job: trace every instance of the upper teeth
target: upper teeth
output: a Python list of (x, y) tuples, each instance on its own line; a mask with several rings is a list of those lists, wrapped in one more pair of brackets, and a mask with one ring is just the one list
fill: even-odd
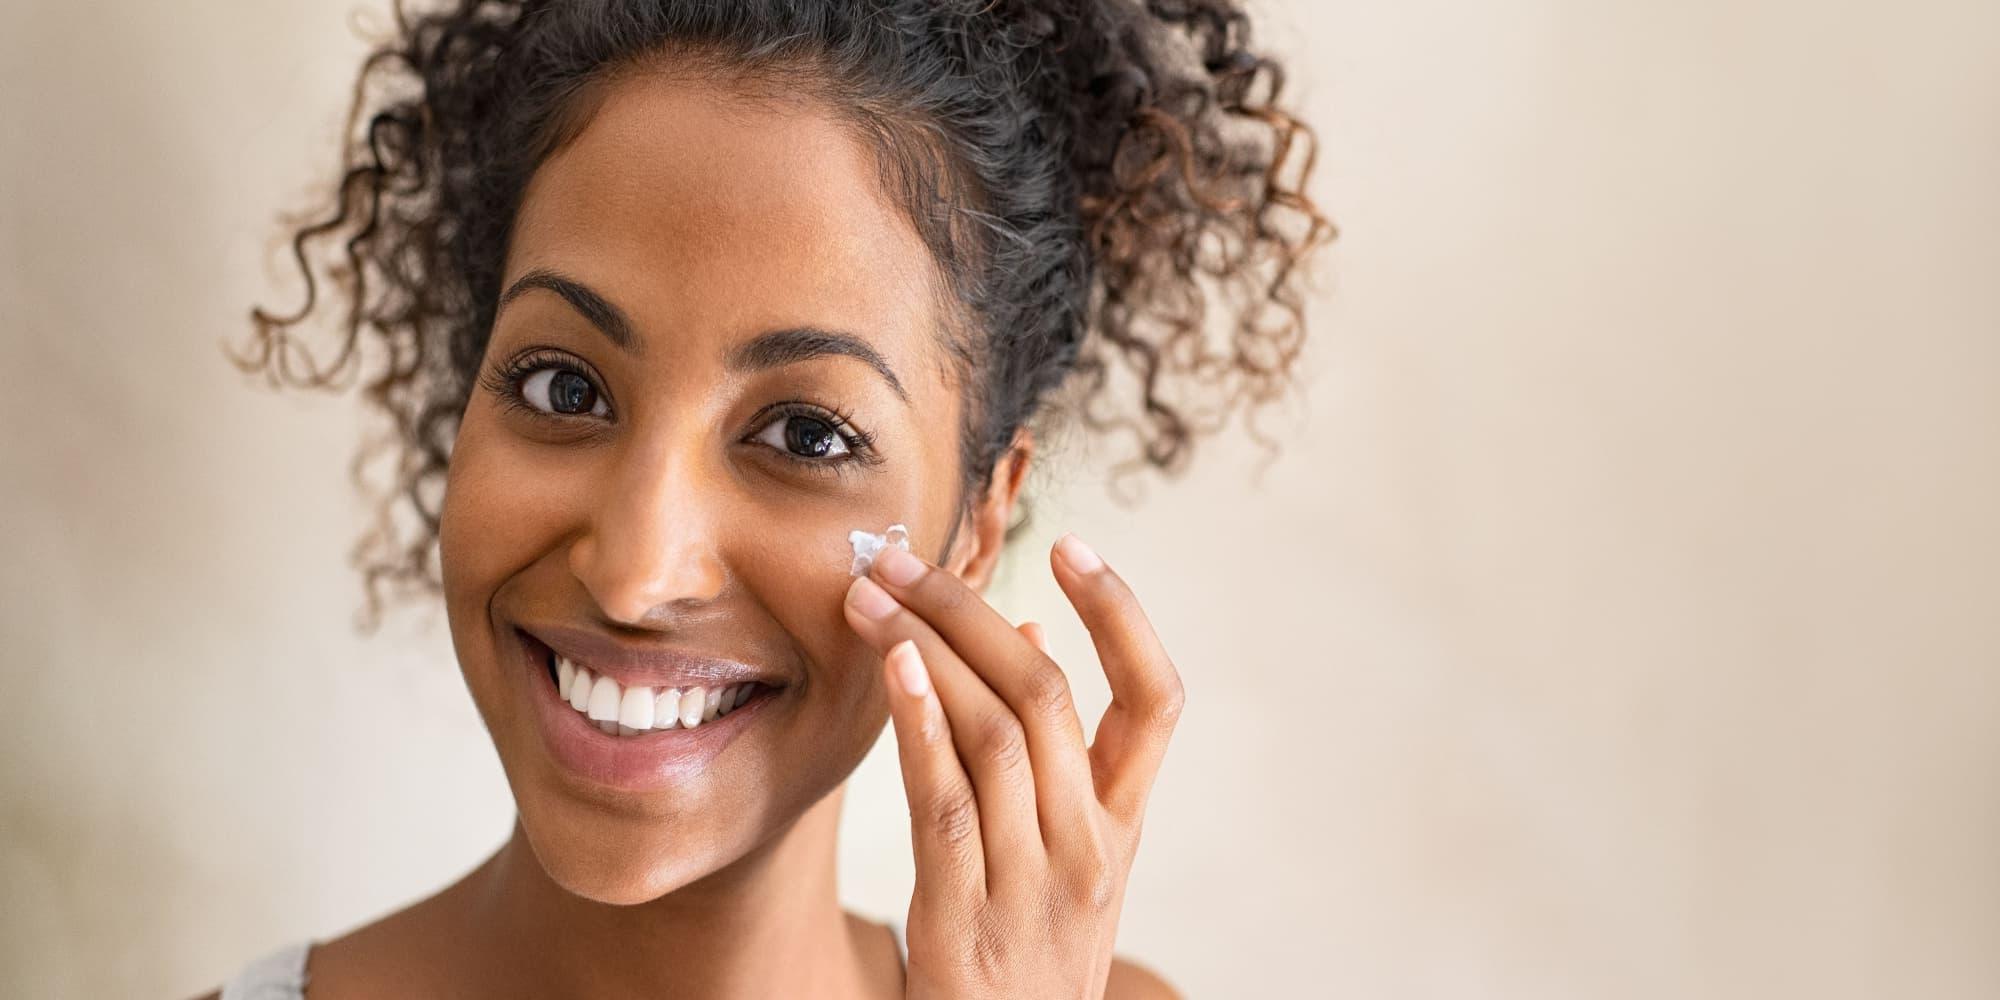
[(607, 733), (630, 735), (655, 729), (692, 728), (723, 715), (744, 702), (751, 693), (756, 682), (746, 682), (725, 686), (654, 689), (646, 686), (623, 687), (609, 676), (594, 676), (590, 670), (556, 654), (558, 692), (562, 700), (585, 715)]

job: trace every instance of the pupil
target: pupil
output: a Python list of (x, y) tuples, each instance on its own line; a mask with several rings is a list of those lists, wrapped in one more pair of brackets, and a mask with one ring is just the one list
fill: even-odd
[(813, 457), (824, 456), (832, 447), (832, 432), (824, 422), (808, 417), (794, 417), (787, 423), (787, 444), (794, 452)]
[(594, 393), (588, 381), (575, 372), (558, 371), (551, 378), (550, 388), (551, 404), (559, 413), (577, 413), (588, 412), (594, 405)]

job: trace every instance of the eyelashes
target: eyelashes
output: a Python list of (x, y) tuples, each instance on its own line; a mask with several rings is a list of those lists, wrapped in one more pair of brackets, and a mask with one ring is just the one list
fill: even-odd
[[(788, 400), (773, 404), (759, 415), (773, 418), (758, 425), (760, 430), (752, 439), (764, 442), (789, 457), (820, 466), (851, 460), (860, 460), (874, 453), (872, 437), (854, 426), (850, 418), (837, 410), (800, 400)], [(803, 456), (791, 451), (789, 445), (796, 439), (789, 433), (780, 434), (777, 441), (767, 441), (767, 432), (776, 427), (790, 432), (796, 425), (791, 422), (795, 420), (818, 425), (831, 433), (843, 449), (830, 458)]]
[(522, 385), (530, 378), (544, 372), (554, 375), (568, 373), (586, 384), (596, 400), (604, 403), (608, 412), (609, 398), (590, 371), (563, 355), (546, 351), (533, 351), (493, 368), (481, 381), (481, 386), (493, 393), (511, 409), (521, 410), (537, 417), (560, 420), (590, 415), (582, 413), (567, 413), (543, 408), (535, 404), (531, 392)]
[[(562, 423), (608, 418), (610, 398), (590, 370), (562, 353), (537, 349), (488, 370), (478, 383), (508, 408), (537, 420)], [(760, 410), (753, 420), (756, 431), (743, 442), (758, 442), (792, 463), (819, 472), (845, 473), (851, 464), (877, 465), (881, 460), (872, 435), (854, 424), (851, 415), (840, 408), (797, 399), (777, 401)], [(799, 422), (819, 424), (836, 438), (842, 450), (828, 455), (800, 455), (788, 447), (797, 437), (781, 432), (773, 442), (767, 432), (774, 427), (788, 432)], [(557, 379), (566, 375), (562, 394), (574, 405), (581, 406), (580, 393), (589, 404), (575, 413), (546, 408)], [(530, 381), (541, 383), (530, 388)]]

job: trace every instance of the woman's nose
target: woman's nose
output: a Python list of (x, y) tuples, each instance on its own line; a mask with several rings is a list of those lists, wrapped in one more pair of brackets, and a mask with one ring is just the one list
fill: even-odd
[(726, 580), (718, 545), (718, 489), (684, 451), (678, 453), (662, 448), (647, 454), (629, 451), (618, 455), (613, 473), (594, 484), (601, 492), (591, 500), (590, 526), (570, 548), (570, 568), (608, 617), (625, 624), (644, 626), (649, 618), (669, 613), (674, 604), (699, 605), (718, 596)]

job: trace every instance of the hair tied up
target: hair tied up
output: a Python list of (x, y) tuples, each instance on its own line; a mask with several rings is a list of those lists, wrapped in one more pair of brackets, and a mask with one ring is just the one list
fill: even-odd
[[(448, 455), (487, 348), (512, 222), (539, 163), (582, 129), (606, 87), (664, 62), (683, 74), (737, 69), (818, 97), (876, 147), (886, 191), (904, 207), (943, 277), (940, 301), (953, 315), (943, 345), (963, 389), (960, 495), (973, 498), (1024, 428), (1046, 441), (1068, 424), (1132, 438), (1138, 446), (1112, 477), (1147, 468), (1172, 476), (1186, 469), (1195, 438), (1243, 412), (1252, 437), (1270, 448), (1255, 419), (1291, 380), (1303, 339), (1302, 265), (1336, 231), (1304, 191), (1315, 160), (1314, 133), (1282, 103), (1283, 67), (1254, 49), (1241, 0), (602, 0), (438, 0), (422, 11), (395, 0), (395, 24), (362, 62), (326, 207), (288, 223), (285, 235), (305, 281), (304, 304), (291, 313), (254, 308), (243, 370), (297, 386), (341, 390), (371, 358), (361, 397), (387, 424), (356, 456), (355, 482), (380, 503), (375, 525), (351, 554), (365, 576), (368, 628), (380, 612), (383, 587), (434, 594), (442, 588), (436, 548)], [(332, 349), (323, 357), (299, 333), (337, 296)], [(390, 480), (377, 491), (361, 476), (381, 448)]]

